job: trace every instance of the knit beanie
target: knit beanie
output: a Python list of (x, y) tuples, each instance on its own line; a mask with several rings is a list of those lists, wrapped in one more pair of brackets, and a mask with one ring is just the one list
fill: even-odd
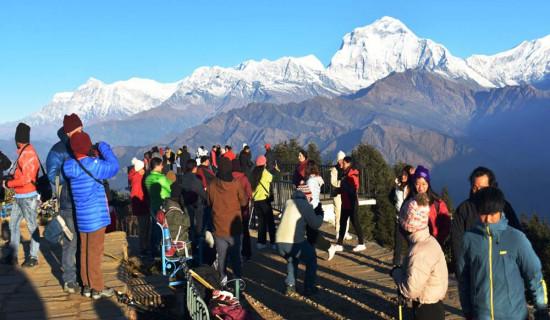
[(171, 181), (173, 184), (176, 180), (176, 176), (174, 172), (175, 171), (170, 170), (165, 174), (167, 175), (165, 175), (167, 179)]
[(135, 171), (139, 171), (144, 168), (144, 162), (134, 157), (131, 162), (134, 167)]
[(265, 146), (265, 149), (270, 149), (271, 147), (271, 146), (268, 142)]
[(416, 169), (413, 177), (415, 182), (418, 178), (423, 178), (429, 183), (427, 184), (431, 184), (430, 178), (430, 174), (429, 170), (421, 165), (418, 165), (418, 166)]
[(15, 137), (15, 141), (21, 143), (29, 143), (30, 141), (30, 127), (24, 123), (19, 123), (16, 129)]
[(63, 126), (64, 132), (68, 134), (69, 133), (73, 131), (77, 128), (83, 126), (83, 125), (79, 116), (74, 113), (70, 114), (72, 115), (65, 115), (63, 121)]
[(70, 146), (75, 155), (88, 155), (91, 149), (92, 145), (91, 140), (88, 134), (84, 132), (76, 132), (71, 136), (70, 141)]
[(200, 159), (201, 164), (210, 159), (208, 156), (201, 156)]
[(429, 215), (430, 214), (429, 199), (426, 193), (419, 193), (413, 200), (408, 203), (406, 209), (400, 211), (399, 222), (402, 228), (407, 231), (412, 233), (423, 230), (428, 227)]
[(263, 155), (261, 155), (257, 157), (256, 162), (256, 166), (262, 166), (266, 164), (267, 160), (265, 156)]
[(218, 165), (218, 171), (216, 175), (219, 179), (224, 180), (222, 181), (231, 182), (233, 179), (232, 172), (232, 168), (231, 161), (227, 158), (223, 157), (219, 160)]
[(304, 195), (309, 196), (311, 196), (311, 192), (312, 193), (308, 185), (306, 184), (302, 184), (297, 187), (297, 191), (301, 191)]
[(337, 161), (342, 160), (344, 159), (346, 155), (345, 154), (344, 152), (340, 150), (337, 154), (337, 159), (336, 159)]

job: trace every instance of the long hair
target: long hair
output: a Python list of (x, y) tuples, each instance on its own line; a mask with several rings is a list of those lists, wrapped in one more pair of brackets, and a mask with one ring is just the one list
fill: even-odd
[[(405, 190), (404, 189), (407, 185), (409, 190), (413, 188), (414, 188), (414, 184), (412, 182), (413, 177), (410, 173), (410, 170), (414, 168), (410, 165), (406, 165), (401, 171), (399, 176), (398, 179), (398, 185), (401, 190)], [(407, 175), (407, 181), (405, 182), (404, 183), (402, 179), (403, 175)]]
[(314, 160), (308, 160), (308, 161), (305, 166), (304, 177), (304, 179), (306, 179), (310, 177), (311, 175), (318, 176), (320, 175), (320, 170), (318, 166), (316, 164)]
[[(428, 183), (428, 189), (426, 192), (429, 198), (429, 204), (431, 205), (433, 204), (440, 199), (440, 196), (434, 191), (433, 190), (430, 183)], [(415, 185), (411, 183), (407, 198), (404, 201), (414, 198), (418, 193)]]
[(265, 171), (265, 166), (261, 165), (263, 166), (256, 166), (253, 170), (251, 174), (251, 180), (250, 182), (251, 184), (251, 188), (254, 192), (258, 186), (262, 177), (263, 173), (264, 169)]

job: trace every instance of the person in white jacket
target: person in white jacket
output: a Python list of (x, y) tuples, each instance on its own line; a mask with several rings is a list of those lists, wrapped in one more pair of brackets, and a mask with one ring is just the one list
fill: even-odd
[[(342, 202), (340, 192), (340, 186), (341, 180), (343, 176), (343, 172), (342, 163), (345, 156), (344, 152), (340, 150), (337, 155), (336, 163), (331, 169), (330, 173), (332, 189), (331, 195), (333, 200), (335, 219), (335, 238), (337, 239), (339, 234), (340, 226), (340, 218), (341, 208)], [(349, 219), (346, 225), (346, 232), (344, 238), (346, 240), (351, 240), (352, 238), (348, 232), (349, 228)]]
[(448, 284), (448, 272), (444, 254), (437, 240), (429, 232), (428, 223), (430, 210), (429, 205), (429, 199), (426, 193), (418, 193), (414, 199), (408, 201), (402, 206), (399, 217), (400, 230), (409, 242), (409, 247), (406, 252), (403, 261), (403, 267), (394, 267), (390, 273), (398, 288), (400, 294), (413, 301), (414, 319), (419, 320), (437, 320), (446, 318), (442, 300), (447, 292)]

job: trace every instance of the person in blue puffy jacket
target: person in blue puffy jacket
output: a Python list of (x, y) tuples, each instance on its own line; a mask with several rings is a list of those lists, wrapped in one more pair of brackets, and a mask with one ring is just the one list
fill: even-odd
[(81, 276), (84, 287), (84, 296), (90, 295), (95, 300), (105, 297), (109, 297), (114, 294), (114, 290), (104, 286), (100, 266), (102, 259), (106, 226), (110, 224), (109, 208), (104, 186), (101, 181), (112, 177), (117, 173), (119, 166), (116, 156), (108, 144), (104, 142), (98, 143), (98, 150), (105, 160), (90, 155), (92, 145), (89, 135), (84, 132), (77, 132), (70, 137), (70, 145), (75, 157), (66, 160), (63, 166), (65, 175), (69, 180), (73, 196), (76, 213), (76, 217), (81, 243)]
[(526, 236), (520, 231), (509, 226), (506, 217), (502, 214), (505, 205), (504, 194), (497, 187), (486, 187), (476, 192), (473, 199), (477, 211), (480, 215), (480, 221), (471, 229), (464, 233), (462, 241), (462, 252), (459, 259), (458, 276), (460, 302), (466, 319), (502, 319), (519, 320), (528, 318), (524, 288), (528, 289), (532, 297), (535, 310), (535, 319), (548, 319), (546, 283), (543, 278), (540, 261)]

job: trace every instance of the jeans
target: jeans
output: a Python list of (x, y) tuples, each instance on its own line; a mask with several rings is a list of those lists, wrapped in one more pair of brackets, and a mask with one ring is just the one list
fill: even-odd
[(298, 269), (299, 260), (304, 260), (306, 267), (304, 283), (306, 287), (315, 287), (316, 279), (317, 257), (315, 250), (306, 240), (302, 242), (293, 244), (291, 243), (277, 243), (278, 253), (287, 260), (287, 276), (285, 282), (287, 286), (295, 286), (296, 281), (295, 281)]
[(38, 254), (40, 237), (37, 220), (37, 209), (39, 201), (36, 195), (25, 198), (15, 198), (11, 214), (9, 225), (11, 236), (10, 242), (13, 256), (17, 257), (19, 249), (20, 239), (20, 225), (23, 218), (25, 219), (29, 233), (31, 236), (29, 257), (36, 259), (38, 259)]
[(222, 281), (226, 276), (226, 260), (228, 254), (232, 265), (233, 274), (236, 278), (240, 278), (242, 275), (242, 265), (240, 257), (241, 241), (242, 234), (238, 236), (226, 237), (214, 237), (215, 245), (218, 256), (218, 272)]
[(73, 236), (72, 240), (69, 240), (65, 235), (63, 236), (62, 253), (62, 266), (64, 271), (62, 277), (62, 278), (65, 283), (71, 282), (77, 280), (76, 275), (76, 266), (75, 259), (77, 251), (79, 235), (75, 229), (73, 210), (71, 209), (63, 209), (59, 211), (60, 216), (64, 219), (65, 223), (70, 231), (72, 232)]

